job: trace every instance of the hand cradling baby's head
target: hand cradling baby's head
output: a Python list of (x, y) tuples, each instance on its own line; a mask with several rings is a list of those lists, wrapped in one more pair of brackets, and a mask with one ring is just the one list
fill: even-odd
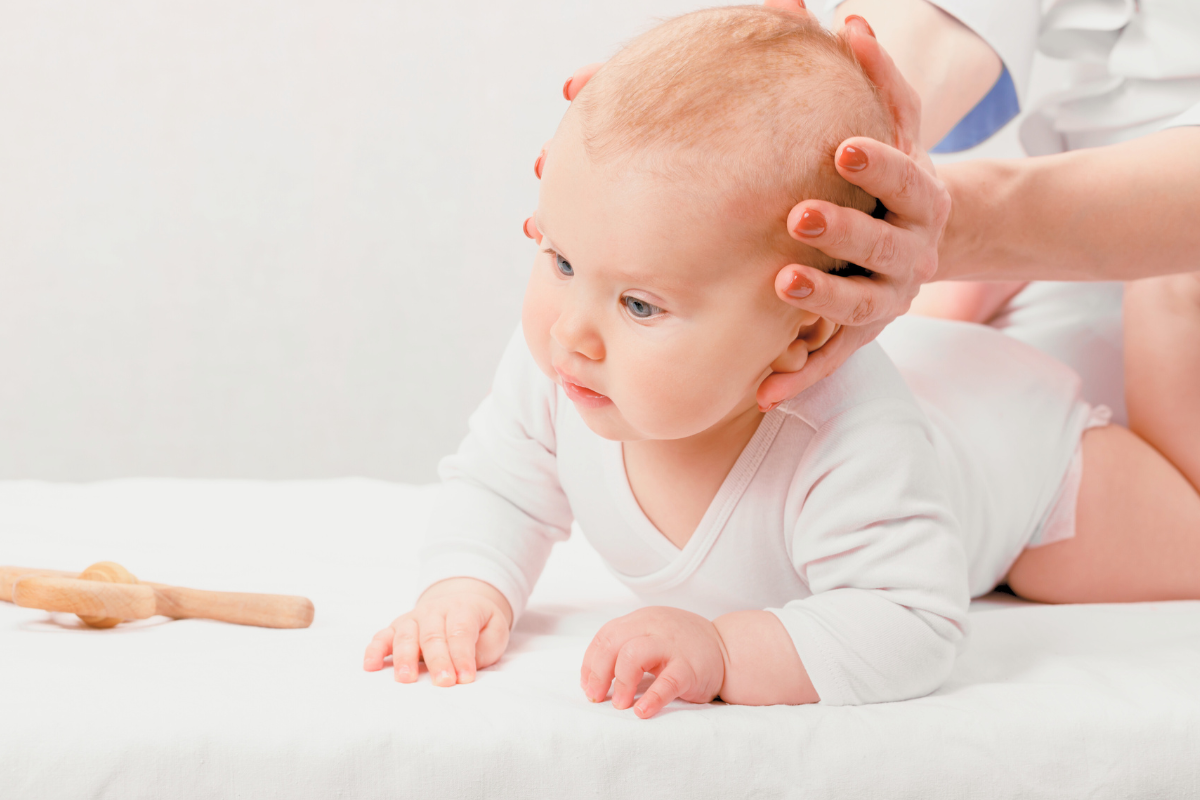
[(593, 431), (611, 440), (681, 439), (757, 419), (756, 389), (771, 372), (795, 372), (836, 328), (813, 313), (799, 311), (777, 299), (773, 282), (780, 269), (797, 262), (829, 270), (842, 265), (790, 238), (784, 224), (789, 211), (799, 200), (815, 198), (870, 211), (875, 201), (839, 176), (833, 166), (833, 152), (846, 137), (865, 135), (888, 141), (893, 137), (888, 112), (848, 49), (809, 18), (752, 6), (701, 11), (667, 22), (633, 41), (593, 77), (569, 109), (545, 154), (536, 220), (541, 250), (527, 288), (523, 314), (524, 333), (537, 364), (562, 387)]

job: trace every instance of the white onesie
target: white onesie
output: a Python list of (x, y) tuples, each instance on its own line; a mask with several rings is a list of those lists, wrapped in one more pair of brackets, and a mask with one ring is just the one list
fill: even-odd
[(491, 393), (470, 419), (470, 432), (457, 453), (440, 463), (443, 484), (422, 555), (424, 584), (463, 575), (492, 583), (520, 615), (554, 543), (566, 538), (574, 520), (616, 576), (648, 603), (683, 608), (711, 618), (736, 610), (766, 609), (776, 614), (790, 635), (822, 702), (831, 705), (892, 701), (928, 694), (945, 681), (963, 638), (969, 597), (991, 590), (1047, 520), (1090, 415), (1074, 372), (1032, 348), (982, 326), (923, 319), (901, 319), (831, 376), (765, 415), (684, 548), (674, 547), (643, 514), (627, 482), (621, 444), (594, 435), (558, 387), (538, 369), (518, 329), (502, 358)]

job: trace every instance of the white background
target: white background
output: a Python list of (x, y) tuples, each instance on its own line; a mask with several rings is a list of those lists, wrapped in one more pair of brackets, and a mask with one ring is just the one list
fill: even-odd
[(537, 202), (532, 163), (565, 108), (560, 85), (578, 65), (602, 59), (659, 18), (696, 9), (696, 0), (591, 0), (433, 3), (408, 0), (212, 0), (184, 2), (65, 0), (53, 3), (0, 3), (0, 477), (84, 480), (133, 475), (281, 478), (363, 475), (409, 481), (431, 480), (438, 457), (455, 448), (470, 412), (485, 394), (503, 343), (518, 321), (524, 281), (534, 250), (519, 228)]

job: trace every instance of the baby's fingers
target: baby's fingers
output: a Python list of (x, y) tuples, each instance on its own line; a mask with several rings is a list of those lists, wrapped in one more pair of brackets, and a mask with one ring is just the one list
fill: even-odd
[(420, 649), (418, 641), (419, 630), (417, 621), (410, 617), (403, 617), (395, 622), (392, 627), (394, 631), (392, 647), (394, 675), (396, 682), (412, 683), (418, 679), (418, 660), (420, 656)]
[(659, 642), (647, 636), (628, 640), (621, 648), (615, 660), (612, 704), (615, 709), (626, 709), (633, 705), (636, 690), (646, 671), (657, 671), (665, 659)]
[(670, 662), (657, 676), (655, 680), (635, 705), (634, 711), (640, 718), (645, 719), (652, 717), (673, 700), (681, 696), (692, 688), (692, 682), (685, 674), (684, 668), (676, 666), (675, 662)]
[(481, 626), (478, 614), (474, 609), (460, 609), (452, 609), (446, 617), (446, 629), (449, 654), (455, 671), (457, 683), (470, 683), (474, 681), (476, 669), (476, 646)]
[(364, 658), (364, 671), (379, 671), (384, 665), (384, 661), (392, 652), (393, 638), (396, 631), (390, 626), (375, 634), (365, 651)]
[(438, 686), (454, 686), (457, 680), (446, 637), (446, 618), (440, 615), (429, 615), (422, 621), (419, 634), (419, 646), (433, 683)]

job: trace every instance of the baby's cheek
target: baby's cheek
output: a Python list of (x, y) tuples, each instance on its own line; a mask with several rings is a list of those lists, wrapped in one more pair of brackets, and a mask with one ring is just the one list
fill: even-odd
[(621, 408), (626, 417), (649, 438), (662, 439), (674, 439), (697, 434), (719, 421), (727, 410), (722, 407), (728, 405), (720, 390), (720, 381), (715, 381), (681, 358), (663, 354), (662, 357), (643, 360), (633, 372), (634, 380), (622, 383), (628, 388)]
[(527, 345), (535, 361), (544, 374), (552, 378), (556, 377), (551, 364), (550, 331), (558, 317), (558, 310), (555, 304), (555, 293), (542, 286), (536, 276), (532, 276), (527, 286), (522, 309), (522, 328)]

